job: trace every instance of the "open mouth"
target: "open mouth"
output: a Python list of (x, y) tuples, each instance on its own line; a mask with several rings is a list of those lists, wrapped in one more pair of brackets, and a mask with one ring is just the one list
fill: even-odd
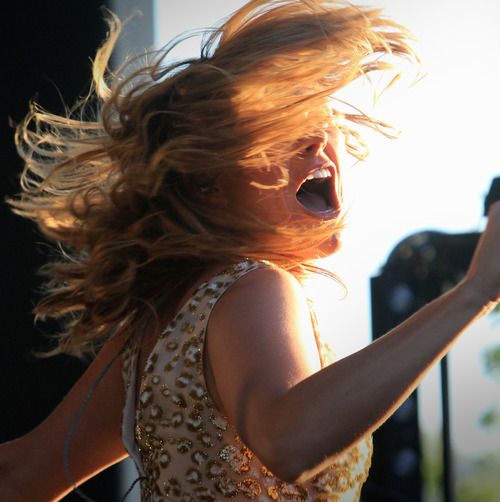
[(304, 181), (300, 186), (296, 194), (297, 201), (307, 210), (314, 213), (327, 213), (331, 211), (337, 210), (339, 205), (336, 202), (334, 182), (331, 172), (325, 168), (319, 168), (312, 172)]

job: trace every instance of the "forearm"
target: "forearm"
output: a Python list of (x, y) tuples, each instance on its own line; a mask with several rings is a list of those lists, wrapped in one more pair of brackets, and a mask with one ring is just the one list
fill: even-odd
[[(119, 350), (121, 342), (110, 342), (101, 352), (86, 372), (52, 414), (33, 431), (18, 439), (0, 446), (0, 500), (50, 502), (59, 500), (73, 488), (65, 469), (65, 455), (74, 482), (78, 484), (125, 457), (126, 453), (121, 440), (121, 419), (123, 404), (123, 384), (120, 373), (121, 358), (116, 359), (95, 389), (79, 420), (74, 423), (79, 411), (94, 383)], [(67, 453), (64, 449), (71, 429), (72, 432)], [(13, 493), (14, 499), (3, 495), (6, 490)]]
[[(266, 429), (269, 458), (286, 467), (285, 477), (293, 479), (306, 477), (314, 473), (324, 460), (340, 454), (365, 435), (371, 433), (391, 415), (416, 387), (432, 365), (442, 357), (465, 329), (478, 318), (485, 314), (488, 309), (468, 284), (462, 284), (442, 297), (432, 302), (397, 328), (364, 349), (314, 374), (289, 390), (276, 404), (271, 411), (269, 421), (261, 430)], [(259, 428), (263, 425), (257, 418), (254, 423)]]
[(57, 441), (48, 442), (41, 447), (36, 437), (37, 431), (0, 446), (0, 500), (5, 500), (11, 502), (24, 502), (28, 500), (48, 502), (54, 502), (62, 498), (71, 491), (72, 487), (64, 472), (64, 468), (62, 460), (62, 450), (57, 452)]
[(20, 440), (16, 440), (0, 445), (0, 500), (4, 500), (14, 502), (21, 502), (28, 500), (24, 493), (24, 488), (26, 480), (22, 472), (23, 465), (26, 463), (26, 455), (24, 459), (21, 453)]

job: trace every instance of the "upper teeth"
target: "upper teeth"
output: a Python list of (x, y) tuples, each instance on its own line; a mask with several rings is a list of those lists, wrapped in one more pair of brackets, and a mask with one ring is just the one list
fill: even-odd
[(332, 177), (332, 176), (331, 172), (327, 169), (325, 168), (321, 168), (314, 171), (310, 174), (307, 176), (306, 180), (321, 179)]

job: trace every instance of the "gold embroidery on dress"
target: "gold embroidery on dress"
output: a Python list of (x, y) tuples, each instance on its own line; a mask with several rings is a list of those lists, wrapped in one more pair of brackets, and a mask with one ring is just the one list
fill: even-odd
[[(213, 280), (204, 283), (163, 331), (142, 375), (137, 403), (135, 436), (146, 478), (141, 481), (141, 493), (143, 502), (164, 502), (168, 496), (184, 502), (220, 501), (224, 499), (297, 502), (301, 501), (354, 502), (358, 500), (362, 484), (367, 477), (371, 456), (371, 439), (363, 440), (325, 470), (301, 486), (285, 483), (276, 478), (243, 443), (227, 420), (215, 407), (207, 391), (204, 378), (202, 356), (206, 324), (212, 307), (225, 290), (243, 274), (258, 267), (273, 265), (246, 260), (230, 268)], [(126, 388), (134, 376), (137, 347), (125, 350), (123, 365), (124, 380)], [(313, 325), (323, 365), (328, 364), (334, 359), (330, 348), (322, 341), (312, 314)]]

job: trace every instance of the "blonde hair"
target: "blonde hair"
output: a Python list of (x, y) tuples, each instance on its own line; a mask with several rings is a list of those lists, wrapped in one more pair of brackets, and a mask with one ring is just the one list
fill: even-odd
[[(384, 124), (361, 113), (341, 113), (328, 103), (334, 93), (362, 75), (389, 67), (380, 57), (386, 53), (415, 59), (406, 29), (381, 16), (381, 11), (325, 0), (252, 0), (216, 28), (207, 31), (199, 58), (168, 64), (169, 47), (149, 54), (143, 66), (131, 71), (137, 61), (130, 63), (114, 76), (106, 68), (121, 27), (114, 15), (109, 16), (110, 36), (98, 52), (94, 65), (94, 93), (64, 116), (52, 115), (35, 104), (16, 134), (17, 149), (25, 162), (20, 195), (9, 201), (16, 212), (34, 220), (48, 238), (62, 244), (63, 257), (45, 267), (48, 294), (35, 309), (38, 316), (59, 318), (63, 325), (55, 352), (79, 354), (95, 350), (106, 340), (123, 332), (138, 334), (145, 315), (162, 299), (174, 298), (186, 290), (200, 270), (210, 264), (233, 262), (244, 257), (266, 258), (290, 269), (302, 264), (294, 251), (325, 239), (342, 226), (342, 220), (316, 225), (267, 225), (231, 200), (222, 206), (205, 196), (223, 178), (279, 169), (279, 181), (260, 188), (272, 190), (288, 181), (284, 162), (296, 153), (294, 140), (314, 135), (326, 122), (333, 122), (345, 133), (347, 150), (360, 159), (366, 154), (355, 125), (366, 125), (384, 132)], [(285, 252), (273, 239), (254, 239), (255, 232), (283, 235), (290, 244)]]

